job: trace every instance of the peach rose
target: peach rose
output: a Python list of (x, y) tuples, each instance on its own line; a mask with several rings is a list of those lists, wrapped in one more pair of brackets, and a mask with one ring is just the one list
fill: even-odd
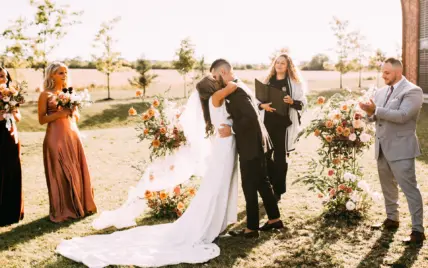
[(364, 125), (364, 123), (360, 120), (354, 120), (353, 123), (353, 127), (356, 129), (362, 128)]
[(156, 139), (152, 141), (152, 145), (154, 148), (158, 148), (160, 145), (160, 141)]
[(159, 197), (161, 200), (165, 200), (167, 197), (167, 196), (166, 192), (162, 191), (161, 191), (159, 195)]
[(193, 188), (191, 188), (188, 190), (190, 195), (193, 196), (195, 196), (196, 192), (197, 191)]
[(348, 105), (347, 104), (343, 104), (341, 107), (341, 110), (344, 111), (348, 111), (349, 109)]
[(320, 199), (324, 197), (324, 195), (320, 193), (318, 194), (318, 198), (320, 198)]
[(148, 114), (147, 115), (146, 113), (142, 115), (142, 119), (145, 121), (146, 121), (150, 118)]
[(352, 193), (353, 191), (353, 189), (349, 187), (348, 187), (344, 190), (348, 193)]
[(321, 133), (322, 132), (318, 129), (317, 128), (314, 132), (314, 135), (317, 137), (319, 137)]
[(341, 161), (340, 158), (334, 158), (332, 161), (334, 165), (336, 165), (340, 164)]
[(133, 116), (137, 115), (137, 111), (132, 107), (128, 110), (128, 114), (129, 116)]
[(341, 184), (338, 186), (339, 191), (340, 190), (345, 190), (347, 187), (345, 185)]
[(336, 190), (333, 188), (331, 189), (330, 189), (329, 193), (332, 198), (336, 193)]
[(339, 135), (341, 135), (342, 134), (344, 130), (342, 126), (338, 126), (336, 129), (336, 133)]
[(182, 213), (180, 210), (177, 210), (176, 213), (178, 217), (181, 217)]
[(334, 127), (334, 125), (333, 121), (329, 120), (328, 120), (325, 122), (325, 126), (330, 129)]
[(173, 165), (171, 165), (169, 169), (172, 171), (174, 170), (175, 166)]
[(327, 136), (326, 135), (325, 140), (330, 143), (331, 141), (332, 143), (333, 138), (331, 136)]
[(148, 199), (152, 198), (153, 196), (152, 192), (148, 190), (146, 190), (145, 194), (145, 198)]
[(136, 90), (136, 97), (139, 97), (143, 95), (143, 91), (141, 90)]
[(185, 206), (183, 202), (179, 202), (177, 205), (177, 209), (181, 211), (185, 208)]
[(160, 104), (159, 100), (155, 99), (153, 102), (153, 107), (155, 107), (155, 108), (159, 106)]
[(317, 98), (317, 104), (320, 105), (321, 105), (325, 103), (325, 97), (324, 97), (321, 96)]
[(346, 138), (347, 137), (351, 134), (351, 130), (349, 128), (345, 128), (343, 132), (343, 134)]
[(149, 109), (148, 112), (149, 117), (153, 117), (155, 114), (155, 113), (154, 109)]
[(173, 191), (176, 196), (179, 196), (181, 192), (181, 190), (180, 186), (176, 186)]
[(164, 135), (164, 133), (165, 135), (167, 131), (165, 127), (161, 127), (160, 129), (160, 133)]
[(149, 129), (145, 128), (144, 130), (144, 134), (147, 135), (149, 133)]

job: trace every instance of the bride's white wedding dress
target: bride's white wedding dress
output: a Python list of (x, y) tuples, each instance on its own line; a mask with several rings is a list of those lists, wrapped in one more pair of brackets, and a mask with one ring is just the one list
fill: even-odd
[[(220, 255), (220, 248), (211, 242), (230, 224), (237, 221), (237, 178), (234, 166), (236, 161), (235, 144), (234, 137), (222, 138), (216, 136), (211, 138), (211, 151), (207, 159), (209, 164), (204, 172), (198, 192), (185, 212), (178, 220), (173, 223), (149, 226), (140, 226), (135, 228), (106, 235), (96, 235), (68, 240), (63, 240), (57, 248), (58, 253), (77, 262), (81, 262), (89, 267), (104, 267), (110, 265), (133, 265), (145, 267), (154, 267), (184, 263), (203, 263)], [(217, 128), (222, 124), (230, 124), (224, 104), (217, 108), (213, 106), (210, 98), (210, 113), (213, 125)], [(108, 214), (109, 224), (104, 224), (103, 228), (112, 225), (119, 225), (112, 220), (120, 217), (126, 213), (121, 212), (113, 216)], [(189, 100), (199, 101), (199, 96), (196, 91)]]

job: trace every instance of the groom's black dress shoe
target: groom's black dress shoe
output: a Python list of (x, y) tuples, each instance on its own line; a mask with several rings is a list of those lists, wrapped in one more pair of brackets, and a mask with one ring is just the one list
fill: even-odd
[(239, 231), (231, 231), (227, 232), (230, 233), (228, 234), (234, 237), (241, 237), (250, 239), (251, 238), (259, 238), (259, 232), (258, 230), (250, 232), (245, 233), (245, 229), (243, 229)]
[(282, 221), (280, 220), (270, 224), (267, 222), (261, 227), (258, 229), (261, 231), (269, 231), (275, 229), (283, 229), (284, 227), (284, 225)]

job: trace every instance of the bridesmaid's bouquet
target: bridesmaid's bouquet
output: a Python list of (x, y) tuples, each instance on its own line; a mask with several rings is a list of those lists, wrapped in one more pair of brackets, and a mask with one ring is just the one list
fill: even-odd
[(8, 88), (6, 84), (1, 84), (0, 87), (0, 111), (5, 111), (6, 114), (10, 113), (18, 108), (21, 104), (25, 103), (25, 97), (24, 99), (25, 90), (27, 86), (26, 82), (18, 82), (11, 85)]
[(60, 94), (58, 96), (58, 100), (57, 107), (72, 109), (76, 107), (80, 109), (90, 105), (92, 103), (91, 101), (91, 97), (87, 89), (84, 89), (83, 92), (78, 93), (74, 91), (75, 90), (71, 87), (67, 88), (64, 88)]

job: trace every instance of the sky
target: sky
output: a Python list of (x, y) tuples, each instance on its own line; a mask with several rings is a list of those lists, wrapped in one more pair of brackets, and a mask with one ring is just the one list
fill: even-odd
[[(92, 46), (95, 35), (103, 22), (118, 16), (122, 18), (115, 29), (114, 35), (117, 40), (115, 47), (126, 60), (134, 60), (141, 56), (154, 60), (173, 60), (182, 39), (189, 37), (195, 46), (196, 57), (204, 56), (207, 63), (220, 57), (225, 58), (234, 63), (269, 63), (269, 56), (277, 49), (288, 47), (291, 55), (297, 62), (310, 60), (316, 53), (326, 53), (333, 61), (336, 57), (334, 50), (336, 40), (330, 27), (333, 16), (349, 21), (349, 30), (359, 30), (366, 38), (372, 49), (380, 48), (390, 56), (396, 56), (402, 42), (402, 13), (400, 0), (243, 0), (68, 0), (57, 0), (58, 3), (70, 5), (71, 10), (84, 11), (80, 19), (83, 23), (73, 26), (68, 30), (68, 34), (50, 56), (50, 60), (60, 60), (79, 56), (84, 59), (90, 59), (92, 54), (100, 53)], [(20, 16), (30, 18), (34, 12), (34, 8), (29, 5), (29, 0), (13, 0), (1, 5), (0, 31), (4, 30), (10, 22)], [(0, 39), (0, 49), (4, 49), (6, 42)]]

